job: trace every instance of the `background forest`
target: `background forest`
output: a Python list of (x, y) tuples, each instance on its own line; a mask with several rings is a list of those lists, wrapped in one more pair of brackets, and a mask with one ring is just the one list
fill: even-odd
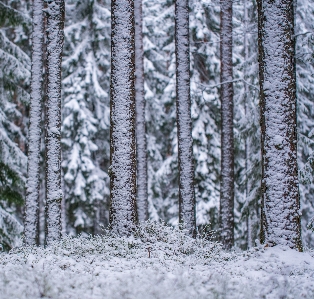
[[(110, 93), (110, 45), (111, 25), (110, 0), (66, 0), (65, 33), (62, 69), (62, 160), (64, 199), (62, 203), (62, 218), (63, 232), (72, 235), (93, 233), (98, 235), (109, 222), (109, 178), (108, 173), (110, 149), (109, 141)], [(31, 1), (13, 1), (0, 1), (0, 239), (0, 243), (9, 248), (17, 245), (23, 229), (23, 205), (26, 177), (30, 67)], [(148, 155), (148, 188), (149, 218), (153, 220), (161, 219), (173, 225), (178, 224), (178, 179), (175, 84), (174, 2), (165, 0), (143, 0), (145, 89)], [(193, 123), (193, 147), (195, 166), (196, 219), (199, 230), (218, 230), (220, 158), (220, 34), (219, 30), (220, 12), (220, 2), (215, 0), (190, 0), (190, 39), (192, 119)], [(235, 244), (244, 250), (253, 247), (260, 231), (260, 195), (261, 165), (257, 35), (257, 9), (255, 1), (242, 0), (233, 2), (233, 53), (234, 95), (235, 177)], [(313, 48), (314, 4), (312, 0), (299, 0), (296, 7), (295, 28), (296, 47), (298, 115), (298, 154), (302, 219), (302, 237), (304, 246), (314, 246), (312, 232), (308, 227), (314, 214), (313, 158), (314, 113), (313, 109), (314, 91), (313, 73), (314, 67)], [(40, 244), (44, 244), (45, 234), (45, 173), (41, 170), (40, 219), (39, 226)], [(44, 153), (44, 140), (41, 151)]]

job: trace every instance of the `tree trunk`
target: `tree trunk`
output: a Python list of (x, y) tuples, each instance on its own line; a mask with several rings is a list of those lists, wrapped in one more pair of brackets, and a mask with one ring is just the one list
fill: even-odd
[(142, 0), (134, 0), (135, 28), (135, 87), (136, 109), (136, 130), (137, 152), (137, 203), (138, 221), (141, 222), (148, 219), (148, 204), (147, 183), (148, 179), (147, 174), (147, 149), (146, 134), (145, 111), (144, 84), (144, 66), (143, 61), (144, 57), (143, 46), (143, 37), (142, 30), (143, 32), (142, 15)]
[(221, 40), (220, 44), (221, 60), (221, 172), (220, 219), (221, 241), (225, 249), (230, 249), (234, 243), (234, 149), (233, 126), (233, 90), (232, 49), (232, 0), (221, 0)]
[(177, 123), (178, 145), (179, 177), (179, 220), (183, 227), (189, 231), (190, 235), (194, 236), (196, 231), (195, 208), (194, 174), (193, 157), (193, 151), (191, 111), (190, 86), (190, 69), (189, 46), (189, 7), (188, 0), (176, 0), (175, 5), (175, 33), (176, 55), (176, 87)]
[(43, 65), (43, 47), (44, 31), (43, 0), (33, 0), (33, 20), (32, 43), (32, 62), (31, 73), (32, 71), (31, 84), (30, 114), (29, 121), (28, 160), (27, 175), (28, 173), (25, 207), (24, 233), (25, 239), (24, 241), (26, 245), (31, 245), (38, 244), (38, 226), (39, 204), (39, 178), (40, 158), (41, 136), (42, 97)]
[(284, 245), (302, 251), (300, 220), (299, 210), (300, 206), (299, 200), (298, 181), (297, 152), (296, 113), (296, 90), (295, 67), (294, 22), (293, 0), (258, 0), (259, 36), (260, 89), (261, 109), (262, 157), (262, 224), (261, 241), (269, 246), (273, 246), (277, 244)]
[[(244, 0), (244, 42), (243, 40), (244, 56), (245, 66), (243, 71), (244, 85), (244, 101), (245, 117), (248, 118), (250, 117), (248, 112), (249, 100), (249, 87), (247, 83), (249, 79), (247, 73), (247, 64), (249, 60), (248, 36), (248, 27), (249, 23), (248, 14), (247, 0)], [(249, 168), (251, 167), (250, 162), (250, 141), (247, 137), (244, 142), (245, 142), (245, 172), (246, 176), (245, 181), (245, 192), (246, 200), (247, 202), (250, 192), (249, 177)], [(249, 250), (252, 246), (252, 233), (250, 209), (248, 207), (246, 223), (247, 225), (247, 247)]]
[(110, 120), (111, 124), (110, 149), (111, 153), (109, 174), (110, 172), (110, 222), (112, 230), (121, 235), (127, 235), (131, 233), (135, 226), (137, 217), (136, 212), (136, 150), (135, 127), (136, 123), (135, 116), (135, 46), (134, 37), (135, 33), (134, 24), (134, 4), (133, 0), (112, 0), (112, 11), (111, 62), (111, 105)]
[(46, 115), (46, 231), (46, 244), (49, 245), (54, 241), (60, 239), (62, 230), (61, 223), (61, 202), (62, 198), (61, 177), (61, 147), (60, 143), (61, 133), (61, 69), (62, 55), (64, 35), (63, 31), (64, 25), (64, 0), (48, 0), (47, 3), (47, 66), (47, 92)]

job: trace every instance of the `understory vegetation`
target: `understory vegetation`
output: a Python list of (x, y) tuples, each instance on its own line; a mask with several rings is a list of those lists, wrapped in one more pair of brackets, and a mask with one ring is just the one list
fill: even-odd
[(219, 243), (211, 241), (206, 234), (195, 239), (188, 237), (184, 231), (155, 222), (146, 222), (136, 228), (133, 236), (127, 237), (117, 236), (106, 230), (102, 236), (76, 237), (66, 237), (46, 248), (29, 246), (17, 248), (7, 253), (0, 254), (0, 290), (2, 299), (13, 298), (83, 298), (93, 299), (100, 298), (171, 298), (313, 298), (314, 293), (313, 275), (314, 271), (313, 251), (308, 250), (302, 254), (285, 247), (266, 248), (259, 245), (247, 251), (234, 250), (230, 252), (223, 251)]

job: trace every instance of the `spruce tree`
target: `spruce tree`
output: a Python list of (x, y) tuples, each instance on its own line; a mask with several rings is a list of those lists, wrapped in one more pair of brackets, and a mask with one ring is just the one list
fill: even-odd
[(267, 0), (258, 0), (259, 63), (260, 67), (261, 111), (262, 157), (262, 228), (261, 241), (269, 246), (284, 245), (302, 251), (301, 232), (299, 209), (300, 207), (298, 185), (297, 146), (296, 123), (296, 89), (295, 66), (294, 21), (294, 4), (292, 0), (282, 0), (275, 2)]
[(220, 159), (220, 119), (219, 80), (220, 68), (219, 39), (219, 23), (220, 9), (216, 2), (208, 0), (201, 1), (190, 1), (191, 61), (191, 87), (193, 136), (193, 149), (195, 168), (196, 215), (197, 221), (197, 225), (200, 231), (206, 230), (210, 231), (218, 229), (219, 189)]
[(134, 6), (132, 0), (113, 0), (111, 11), (112, 15), (111, 58), (111, 101), (110, 105), (111, 109), (110, 118), (111, 127), (110, 144), (110, 193), (110, 224), (114, 232), (123, 235), (127, 235), (131, 233), (136, 222), (136, 163), (135, 114), (135, 68), (134, 61), (135, 57), (134, 28)]
[(61, 134), (61, 68), (64, 34), (63, 30), (64, 26), (64, 0), (47, 0), (47, 10), (46, 8), (47, 18), (47, 92), (46, 115), (46, 202), (46, 244), (49, 245), (54, 241), (60, 239), (61, 235), (61, 202), (62, 198), (61, 179), (61, 146), (60, 142)]
[(162, 0), (155, 1), (151, 0), (145, 0), (143, 3), (144, 25), (144, 56), (146, 113), (147, 129), (148, 173), (148, 189), (149, 215), (151, 219), (157, 220), (161, 219), (172, 224), (177, 224), (179, 212), (178, 203), (178, 190), (177, 135), (175, 121), (176, 117), (175, 108), (175, 58), (174, 27), (175, 23), (174, 16), (174, 7), (173, 3)]
[(110, 60), (110, 7), (107, 2), (100, 2), (88, 0), (79, 2), (71, 0), (67, 0), (66, 5), (65, 40), (63, 59), (63, 79), (62, 83), (63, 93), (62, 148), (62, 167), (64, 174), (63, 184), (66, 232), (72, 235), (83, 233), (99, 234), (101, 225), (106, 226), (109, 221), (108, 213), (109, 207), (109, 178), (107, 172), (109, 165), (109, 104)]
[(24, 202), (24, 194), (27, 160), (25, 154), (27, 144), (26, 140), (27, 130), (27, 109), (29, 102), (29, 96), (30, 66), (28, 35), (31, 22), (28, 13), (25, 1), (21, 1), (17, 3), (11, 3), (8, 1), (0, 1), (0, 114), (0, 220), (0, 243), (5, 250), (20, 245), (20, 239), (23, 228), (21, 224), (22, 216), (22, 206)]

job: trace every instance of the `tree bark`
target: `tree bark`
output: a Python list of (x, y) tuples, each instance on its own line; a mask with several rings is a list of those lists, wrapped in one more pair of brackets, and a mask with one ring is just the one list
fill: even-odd
[(33, 19), (32, 42), (31, 93), (30, 106), (28, 152), (27, 183), (25, 206), (24, 233), (25, 238), (24, 241), (26, 245), (33, 245), (38, 244), (38, 228), (39, 206), (39, 180), (40, 158), (41, 136), (42, 97), (43, 75), (43, 50), (44, 28), (44, 16), (43, 9), (44, 7), (43, 0), (33, 0)]
[(145, 111), (144, 84), (144, 66), (143, 61), (144, 57), (143, 46), (143, 35), (142, 6), (142, 0), (134, 0), (135, 28), (135, 87), (136, 109), (136, 131), (137, 153), (137, 203), (138, 221), (141, 222), (148, 220), (148, 200), (147, 183), (148, 179), (147, 174), (147, 147), (146, 134)]
[(111, 128), (110, 145), (111, 153), (109, 174), (110, 172), (110, 224), (113, 231), (121, 235), (127, 235), (131, 233), (135, 226), (137, 218), (136, 211), (136, 149), (135, 128), (136, 124), (135, 115), (135, 46), (134, 36), (135, 34), (134, 21), (134, 4), (133, 0), (113, 0), (111, 9), (112, 17), (111, 56), (111, 100), (110, 105), (111, 109), (110, 116)]
[(258, 0), (259, 36), (260, 91), (261, 109), (262, 153), (262, 224), (261, 241), (269, 246), (280, 244), (302, 251), (300, 219), (299, 210), (300, 206), (298, 186), (297, 149), (296, 114), (296, 89), (295, 66), (294, 23), (294, 9), (293, 0)]
[(64, 26), (64, 0), (47, 0), (47, 14), (47, 92), (46, 115), (46, 137), (45, 141), (46, 145), (46, 244), (49, 245), (54, 241), (60, 239), (62, 230), (61, 223), (61, 202), (62, 198), (61, 177), (61, 146), (60, 142), (61, 134), (61, 68), (64, 34), (63, 30)]
[(190, 74), (189, 41), (189, 5), (188, 0), (176, 0), (175, 5), (175, 29), (176, 61), (176, 95), (177, 117), (178, 151), (179, 173), (179, 220), (183, 227), (188, 230), (190, 235), (194, 236), (196, 231), (195, 206), (194, 176), (193, 153), (192, 129), (191, 110), (190, 87)]
[[(245, 142), (245, 171), (246, 175), (245, 182), (245, 191), (246, 201), (248, 201), (249, 196), (250, 192), (249, 175), (249, 168), (251, 168), (250, 161), (250, 141), (247, 137), (244, 142)], [(247, 0), (244, 0), (244, 39), (243, 43), (244, 53), (244, 60), (246, 64), (247, 64), (249, 60), (249, 55), (248, 34), (249, 36), (248, 28), (249, 22), (248, 13)], [(244, 112), (246, 118), (250, 117), (248, 108), (249, 104), (249, 87), (247, 83), (249, 79), (247, 74), (247, 70), (248, 66), (245, 65), (243, 72), (244, 82), (244, 106), (245, 114)], [(247, 229), (247, 249), (250, 249), (254, 244), (254, 240), (252, 240), (252, 224), (251, 220), (250, 209), (248, 208), (246, 219)]]
[(234, 243), (234, 148), (233, 125), (233, 90), (232, 49), (232, 0), (221, 0), (221, 23), (220, 27), (221, 33), (220, 51), (221, 57), (221, 163), (220, 218), (221, 241), (225, 249), (230, 249)]

